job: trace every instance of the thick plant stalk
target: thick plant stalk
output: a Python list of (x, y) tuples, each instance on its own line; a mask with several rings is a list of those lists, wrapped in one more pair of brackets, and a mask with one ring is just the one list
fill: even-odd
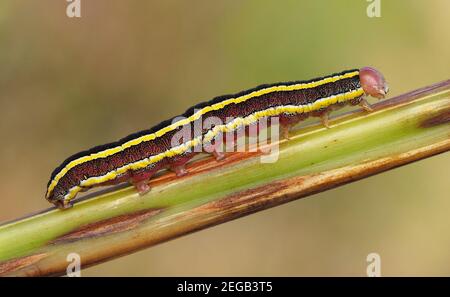
[(60, 275), (66, 272), (68, 253), (80, 254), (82, 268), (145, 248), (176, 237), (322, 191), (449, 150), (450, 146), (450, 80), (381, 102), (374, 106), (374, 112), (353, 111), (331, 121), (331, 130), (318, 125), (309, 126), (292, 133), (290, 140), (279, 142), (279, 160), (275, 163), (261, 164), (261, 153), (234, 153), (220, 163), (208, 158), (199, 160), (188, 166), (190, 175), (176, 179), (172, 173), (166, 173), (152, 181), (152, 191), (140, 197), (132, 187), (123, 187), (107, 193), (93, 194), (91, 198), (79, 202), (71, 209), (63, 211), (52, 209), (0, 226), (0, 275)]

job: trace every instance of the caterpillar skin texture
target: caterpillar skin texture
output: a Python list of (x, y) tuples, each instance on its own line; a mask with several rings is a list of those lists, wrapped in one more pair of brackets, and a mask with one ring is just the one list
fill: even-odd
[[(218, 97), (190, 108), (181, 116), (164, 121), (150, 129), (132, 134), (116, 142), (98, 146), (71, 156), (52, 172), (47, 188), (46, 199), (60, 208), (67, 208), (71, 206), (71, 201), (77, 193), (95, 186), (109, 185), (128, 181), (134, 184), (140, 194), (149, 191), (148, 181), (159, 170), (168, 168), (174, 171), (180, 176), (186, 173), (184, 166), (196, 153), (191, 150), (195, 147), (211, 145), (211, 139), (221, 132), (240, 129), (255, 123), (264, 118), (279, 117), (279, 123), (286, 137), (289, 127), (310, 116), (321, 117), (323, 124), (328, 127), (328, 115), (330, 111), (346, 105), (359, 105), (368, 111), (372, 110), (363, 96), (368, 95), (383, 99), (389, 89), (382, 74), (373, 68), (364, 67), (306, 81), (297, 81), (263, 85), (237, 94)], [(200, 135), (192, 135), (191, 139), (172, 146), (171, 141), (175, 134), (187, 125), (191, 126), (199, 121), (204, 121), (210, 117), (220, 118), (223, 124), (214, 126), (209, 129), (202, 129)], [(221, 153), (214, 152), (217, 158), (224, 157)], [(232, 124), (230, 118), (235, 120)]]

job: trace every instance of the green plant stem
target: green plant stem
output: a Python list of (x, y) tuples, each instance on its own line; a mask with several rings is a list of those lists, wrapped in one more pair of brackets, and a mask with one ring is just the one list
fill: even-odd
[(315, 124), (293, 132), (290, 140), (279, 142), (279, 160), (275, 163), (261, 163), (261, 153), (232, 153), (225, 161), (218, 163), (210, 158), (199, 160), (189, 165), (190, 175), (176, 179), (172, 173), (166, 173), (152, 181), (152, 191), (140, 197), (132, 187), (119, 188), (108, 193), (102, 193), (76, 203), (72, 209), (62, 211), (52, 209), (0, 226), (0, 275), (60, 275), (65, 273), (67, 264), (66, 258), (69, 253), (78, 253), (84, 267), (127, 254), (179, 236), (296, 199), (322, 191), (449, 150), (450, 146), (450, 80), (378, 103), (371, 114), (358, 110), (331, 120), (331, 130)]

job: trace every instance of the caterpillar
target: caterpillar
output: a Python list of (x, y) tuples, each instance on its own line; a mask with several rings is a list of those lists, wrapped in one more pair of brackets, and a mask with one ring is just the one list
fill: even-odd
[[(50, 202), (62, 209), (71, 207), (73, 198), (80, 192), (94, 187), (121, 183), (127, 181), (134, 185), (137, 191), (142, 194), (150, 190), (148, 182), (155, 173), (166, 168), (173, 170), (178, 177), (186, 174), (185, 164), (198, 152), (192, 148), (212, 146), (213, 139), (225, 131), (232, 131), (248, 127), (263, 119), (278, 117), (283, 136), (288, 137), (289, 129), (294, 125), (310, 116), (320, 117), (324, 126), (329, 127), (328, 115), (331, 111), (347, 105), (358, 105), (368, 112), (372, 110), (366, 99), (368, 95), (380, 99), (388, 93), (388, 86), (383, 75), (376, 69), (369, 67), (363, 67), (305, 81), (296, 81), (262, 85), (233, 95), (220, 96), (189, 108), (183, 115), (162, 122), (154, 127), (127, 136), (118, 141), (95, 147), (71, 156), (53, 171), (49, 180), (45, 197)], [(191, 139), (172, 141), (182, 129), (213, 117), (220, 119), (222, 123), (201, 128), (199, 132), (190, 133)], [(213, 148), (212, 153), (219, 159), (223, 158), (223, 153)]]

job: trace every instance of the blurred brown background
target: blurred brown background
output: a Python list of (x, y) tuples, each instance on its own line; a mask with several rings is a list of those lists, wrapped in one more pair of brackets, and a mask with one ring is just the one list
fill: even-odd
[[(71, 19), (66, 16), (66, 0), (1, 0), (0, 5), (0, 160), (2, 167), (0, 174), (0, 221), (8, 220), (49, 206), (43, 197), (50, 172), (66, 157), (80, 150), (115, 140), (132, 132), (147, 128), (170, 116), (183, 112), (189, 105), (223, 94), (240, 91), (263, 83), (310, 78), (350, 68), (372, 65), (382, 70), (390, 83), (391, 96), (449, 78), (450, 62), (450, 0), (381, 0), (381, 18), (369, 18), (366, 13), (367, 2), (363, 0), (329, 1), (250, 1), (166, 0), (157, 1), (81, 0), (82, 17)], [(374, 251), (381, 255), (382, 275), (450, 275), (450, 154), (447, 153), (349, 185), (193, 234), (83, 271), (83, 275), (135, 275), (164, 276), (199, 275), (366, 275), (366, 255)]]

